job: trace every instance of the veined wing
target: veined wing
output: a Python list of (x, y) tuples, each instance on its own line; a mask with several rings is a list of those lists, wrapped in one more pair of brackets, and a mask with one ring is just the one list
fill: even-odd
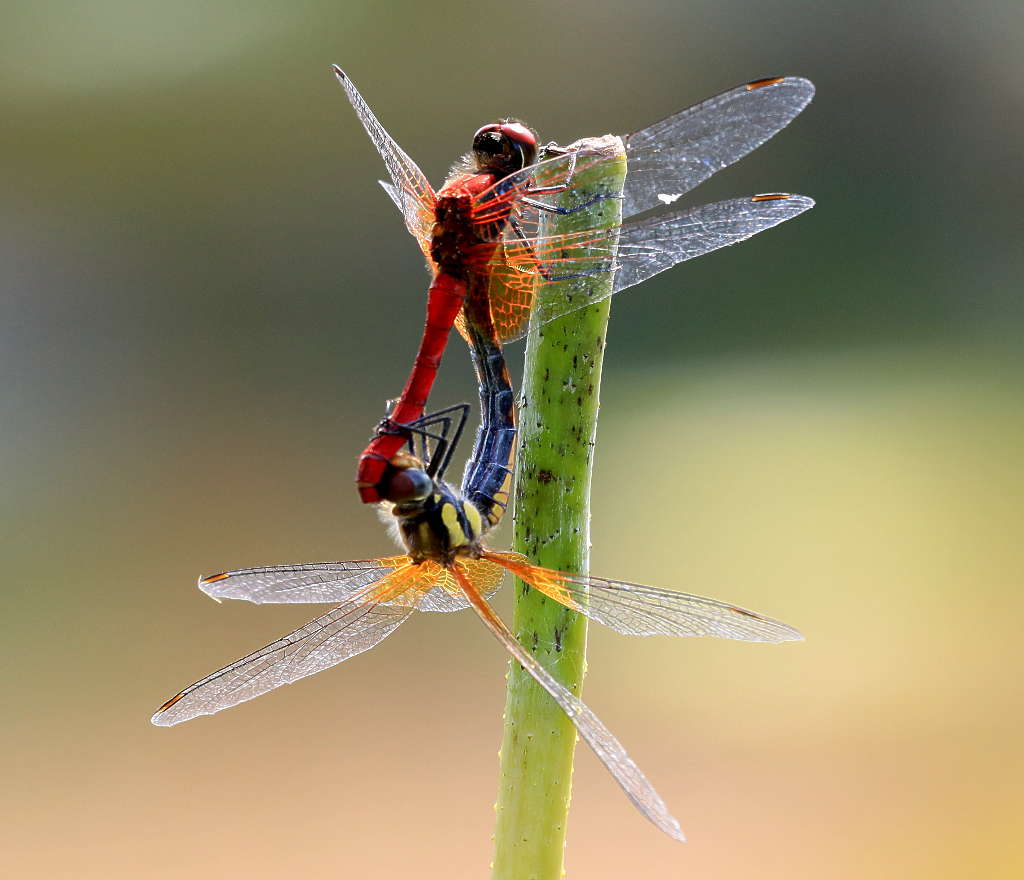
[(747, 83), (718, 95), (622, 138), (626, 149), (628, 170), (624, 188), (623, 218), (663, 204), (669, 204), (723, 168), (735, 162), (768, 140), (793, 120), (811, 101), (815, 90), (811, 81), (798, 77), (777, 77)]
[[(451, 612), (463, 610), (471, 606), (464, 591), (450, 569), (438, 566), (439, 571), (431, 587), (416, 604), (417, 610), (427, 612)], [(488, 598), (500, 588), (504, 575), (504, 569), (495, 563), (485, 559), (464, 559), (460, 561), (461, 568), (479, 593)]]
[(425, 254), (429, 257), (429, 240), (434, 218), (435, 193), (426, 177), (411, 158), (402, 150), (386, 131), (349, 78), (338, 66), (334, 65), (333, 70), (364, 128), (383, 159), (393, 186), (384, 184), (384, 188), (403, 214), (407, 229), (418, 241)]
[[(528, 224), (532, 230), (539, 217), (536, 210), (524, 205), (523, 199), (540, 198), (557, 192), (564, 207), (570, 207), (584, 200), (581, 183), (586, 180), (588, 172), (610, 161), (619, 161), (616, 139), (597, 138), (560, 148), (557, 154), (500, 179), (475, 197), (472, 206), (472, 221), (481, 226), (487, 226), (514, 214), (521, 224)], [(596, 140), (598, 148), (590, 147)]]
[(159, 726), (170, 726), (204, 714), (212, 714), (331, 667), (371, 648), (388, 636), (411, 615), (416, 605), (387, 605), (382, 603), (407, 593), (429, 590), (429, 573), (421, 566), (409, 564), (384, 575), (376, 586), (359, 600), (347, 602), (282, 638), (194, 683), (166, 702), (152, 717), (152, 723)]
[(756, 642), (776, 642), (804, 640), (799, 631), (779, 621), (725, 602), (681, 592), (591, 576), (570, 574), (534, 565), (521, 554), (488, 552), (485, 558), (495, 561), (547, 596), (622, 634), (637, 635), (708, 636)]
[[(615, 271), (611, 293), (626, 289), (675, 265), (744, 240), (804, 212), (815, 205), (812, 199), (804, 196), (775, 193), (730, 200), (653, 215), (610, 228), (520, 240), (507, 239), (490, 268), (494, 277), (503, 283), (491, 286), (491, 314), (502, 342), (524, 337), (530, 319), (543, 324), (601, 299), (586, 283), (574, 284), (574, 280)], [(543, 291), (550, 285), (570, 281), (556, 290)]]
[(403, 555), (376, 559), (340, 562), (306, 563), (241, 569), (199, 578), (198, 587), (214, 599), (244, 600), (257, 604), (314, 603), (335, 603), (347, 601), (366, 587), (376, 582), (396, 569), (411, 562), (410, 557)]
[[(735, 162), (765, 142), (792, 121), (814, 97), (814, 85), (802, 77), (776, 77), (749, 82), (711, 98), (635, 132), (622, 136), (627, 156), (627, 174), (623, 192), (623, 215), (624, 219), (662, 204), (670, 204), (724, 167)], [(381, 184), (404, 215), (407, 227), (426, 252), (433, 219), (434, 194), (423, 173), (388, 135), (346, 75), (337, 66), (334, 70), (371, 138), (384, 159), (394, 184)], [(487, 223), (507, 215), (531, 190), (571, 186), (573, 175), (583, 168), (571, 153), (546, 159), (505, 178), (478, 198), (478, 222)], [(519, 207), (525, 225), (533, 218), (529, 210)], [(600, 161), (595, 156), (583, 161)]]
[[(500, 180), (473, 200), (472, 221), (485, 228), (497, 224), (506, 224), (499, 248), (484, 243), (477, 249), (470, 248), (465, 255), (468, 264), (481, 275), (489, 275), (488, 294), (492, 322), (499, 341), (511, 341), (525, 336), (535, 304), (535, 293), (545, 271), (543, 260), (561, 259), (555, 237), (541, 237), (545, 213), (537, 207), (536, 190), (560, 190), (559, 207), (572, 211), (593, 208), (578, 216), (588, 224), (600, 225), (602, 206), (614, 204), (609, 200), (618, 197), (599, 181), (592, 187), (590, 172), (612, 162), (621, 161), (621, 151), (614, 139), (592, 139), (581, 149), (573, 148)], [(607, 230), (589, 229), (587, 238), (597, 237), (589, 255), (591, 264), (598, 254), (606, 257), (611, 248)], [(456, 325), (461, 335), (469, 342), (464, 313), (459, 314)], [(612, 263), (607, 258), (598, 270), (589, 265), (581, 270), (590, 274), (608, 270)], [(551, 251), (536, 255), (537, 249), (551, 244)], [(578, 250), (572, 256), (578, 260), (582, 254)]]
[[(803, 110), (815, 94), (812, 82), (799, 77), (780, 77), (750, 82), (711, 98), (638, 131), (621, 136), (626, 155), (627, 169), (622, 198), (622, 218), (627, 218), (647, 210), (672, 203), (718, 171), (735, 162), (776, 134)], [(606, 158), (599, 153), (577, 152), (571, 144), (559, 153), (500, 180), (475, 199), (474, 218), (483, 225), (503, 216), (538, 189), (572, 191), (575, 177)]]
[(454, 571), (475, 611), (490, 631), (530, 676), (551, 695), (639, 811), (661, 830), (680, 842), (685, 839), (678, 824), (659, 795), (616, 738), (585, 703), (558, 681), (524, 648), (456, 564)]
[[(346, 602), (398, 568), (413, 563), (407, 555), (360, 561), (311, 563), (243, 569), (199, 579), (199, 589), (216, 599), (246, 600), (257, 604), (330, 603)], [(378, 599), (381, 605), (411, 605), (422, 612), (451, 612), (469, 608), (469, 603), (450, 571), (431, 560), (421, 564), (429, 588), (422, 592), (411, 590), (393, 597)], [(504, 569), (491, 561), (467, 559), (463, 563), (476, 588), (487, 597), (493, 595), (501, 585)]]

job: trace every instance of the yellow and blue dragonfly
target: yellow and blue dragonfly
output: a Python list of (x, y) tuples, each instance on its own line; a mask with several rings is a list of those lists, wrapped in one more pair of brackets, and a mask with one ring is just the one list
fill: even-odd
[(625, 635), (709, 636), (755, 642), (801, 641), (801, 634), (788, 625), (730, 603), (671, 590), (536, 566), (521, 554), (487, 549), (483, 538), (500, 520), (509, 500), (516, 430), (512, 389), (502, 353), (489, 330), (469, 321), (467, 328), (480, 387), (481, 423), (460, 491), (442, 480), (469, 407), (456, 408), (407, 426), (384, 426), (407, 438), (409, 447), (391, 458), (387, 474), (388, 515), (406, 552), (399, 555), (352, 561), (292, 564), (232, 570), (199, 579), (199, 588), (216, 599), (236, 599), (259, 603), (333, 603), (335, 607), (302, 627), (188, 686), (161, 706), (151, 719), (155, 725), (168, 726), (225, 709), (329, 668), (377, 645), (417, 612), (450, 612), (472, 608), (495, 638), (537, 683), (556, 701), (639, 810), (667, 835), (683, 840), (677, 820), (616, 738), (580, 698), (555, 679), (516, 638), (488, 602), (508, 571), (557, 602)]

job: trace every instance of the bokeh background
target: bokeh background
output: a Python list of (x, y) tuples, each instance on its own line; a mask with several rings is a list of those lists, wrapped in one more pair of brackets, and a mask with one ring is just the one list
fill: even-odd
[[(705, 641), (633, 640), (594, 630), (586, 697), (653, 779), (691, 839), (677, 846), (641, 820), (585, 747), (579, 750), (567, 864), (570, 877), (1018, 878), (1024, 871), (1021, 659), (1024, 381), (1020, 170), (1024, 16), (1020, 2), (694, 0), (690, 2), (436, 3), (97, 0), (93, 2), (4, 3), (0, 31), (0, 232), (5, 692), (0, 837), (6, 874), (29, 877), (482, 877), (489, 865), (505, 658), (471, 615), (423, 615), (367, 656), (215, 717), (168, 730), (149, 726), (150, 712), (178, 688), (302, 623), (314, 610), (213, 604), (194, 588), (196, 575), (247, 564), (368, 557), (391, 550), (381, 527), (351, 490), (353, 458), (404, 377), (420, 330), (426, 280), (419, 254), (375, 181), (384, 171), (327, 67), (342, 63), (397, 139), (437, 182), (481, 122), (515, 113), (555, 140), (630, 130), (750, 78), (798, 72), (819, 85), (815, 103), (779, 137), (693, 194), (701, 200), (775, 189), (814, 195), (817, 209), (755, 240), (666, 273), (614, 302), (595, 475), (593, 570), (738, 601), (802, 627), (807, 643), (774, 647)], [(467, 355), (454, 343), (434, 402), (473, 399)]]

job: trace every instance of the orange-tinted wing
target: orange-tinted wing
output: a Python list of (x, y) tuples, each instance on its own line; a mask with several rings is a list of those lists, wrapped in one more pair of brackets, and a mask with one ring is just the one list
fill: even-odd
[[(436, 577), (436, 568), (407, 563), (389, 572), (381, 568), (379, 580), (346, 602), (288, 635), (197, 681), (166, 702), (152, 717), (152, 723), (159, 726), (170, 726), (202, 715), (215, 713), (331, 667), (373, 647), (385, 638), (410, 616), (415, 609), (414, 599), (428, 591)], [(408, 597), (408, 604), (396, 604), (401, 597)]]
[[(534, 307), (536, 289), (544, 280), (546, 254), (538, 254), (547, 212), (537, 205), (594, 205), (593, 209), (579, 215), (581, 223), (598, 224), (600, 216), (600, 200), (593, 202), (595, 194), (590, 187), (584, 188), (588, 173), (609, 163), (609, 153), (595, 150), (579, 151), (571, 147), (555, 155), (498, 181), (474, 199), (471, 216), (474, 223), (485, 228), (496, 223), (505, 223), (499, 248), (481, 246), (479, 263), (471, 251), (466, 258), (480, 275), (490, 275), (489, 296), (492, 320), (499, 341), (509, 341), (524, 336)], [(460, 314), (457, 326), (465, 338), (464, 317)], [(619, 156), (613, 153), (610, 160), (617, 161)]]
[(473, 198), (472, 219), (476, 225), (487, 226), (513, 215), (522, 224), (529, 224), (529, 230), (533, 230), (543, 213), (525, 203), (524, 199), (539, 198), (556, 193), (572, 201), (582, 199), (578, 192), (590, 172), (597, 170), (611, 162), (621, 162), (620, 154), (612, 150), (580, 150), (573, 146), (558, 148), (558, 153), (499, 180)]
[(486, 552), (485, 558), (496, 562), (550, 598), (622, 634), (637, 635), (707, 636), (757, 642), (803, 641), (803, 636), (795, 629), (774, 619), (725, 602), (681, 592), (585, 575), (576, 575), (536, 566), (521, 554)]
[[(451, 612), (467, 609), (470, 604), (462, 588), (450, 570), (433, 563), (423, 563), (437, 566), (437, 573), (432, 586), (420, 599), (417, 604), (417, 610), (427, 612)], [(504, 569), (495, 563), (485, 559), (462, 559), (459, 564), (478, 592), (487, 597), (492, 596), (501, 586), (504, 575)]]

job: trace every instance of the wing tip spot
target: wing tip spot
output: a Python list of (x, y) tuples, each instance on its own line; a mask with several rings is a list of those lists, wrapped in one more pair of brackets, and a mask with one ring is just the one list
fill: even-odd
[(785, 634), (776, 638), (777, 641), (804, 641), (806, 640), (802, 633), (794, 628), (788, 625), (743, 608), (736, 606), (729, 606), (729, 611), (765, 623), (775, 625)]
[(157, 724), (162, 724), (159, 720), (163, 715), (169, 709), (185, 696), (185, 692), (180, 692), (160, 706), (151, 718), (152, 723)]
[(737, 606), (730, 606), (730, 611), (758, 620), (764, 621), (766, 619), (762, 616), (756, 613)]
[(746, 85), (747, 90), (752, 91), (761, 88), (779, 83), (784, 81), (787, 77), (772, 77), (748, 82)]
[(751, 202), (760, 202), (782, 200), (787, 200), (793, 197), (788, 193), (767, 193), (765, 194), (759, 194), (751, 197)]
[(230, 573), (227, 572), (200, 578), (199, 582), (200, 586), (213, 583), (227, 579), (231, 577)]

